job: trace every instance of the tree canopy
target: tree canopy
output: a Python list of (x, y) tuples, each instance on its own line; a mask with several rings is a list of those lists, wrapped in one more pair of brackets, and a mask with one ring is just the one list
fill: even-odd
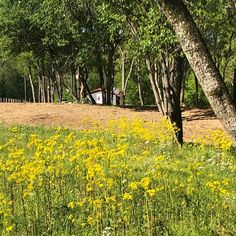
[[(180, 106), (184, 106), (184, 98), (189, 99), (186, 104), (199, 104), (199, 93), (201, 92), (197, 80), (193, 83), (192, 69), (187, 61), (174, 31), (173, 24), (168, 18), (161, 6), (164, 1), (160, 0), (155, 1), (147, 0), (143, 1), (123, 0), (110, 1), (106, 0), (72, 0), (44, 0), (40, 1), (34, 0), (1, 0), (0, 5), (0, 65), (2, 65), (0, 72), (0, 82), (2, 86), (0, 96), (12, 96), (17, 93), (6, 92), (10, 89), (5, 86), (15, 87), (12, 90), (19, 90), (18, 94), (22, 93), (22, 88), (16, 86), (12, 81), (17, 78), (27, 78), (28, 88), (28, 96), (30, 100), (39, 102), (70, 101), (96, 103), (91, 91), (98, 88), (102, 90), (104, 104), (112, 104), (113, 88), (119, 88), (120, 105), (156, 105), (163, 115), (167, 115), (178, 128), (182, 130), (181, 111)], [(230, 90), (233, 85), (233, 73), (235, 69), (235, 55), (236, 51), (235, 30), (235, 4), (233, 0), (207, 0), (193, 1), (189, 0), (186, 4), (204, 39), (211, 54), (216, 67), (220, 70), (222, 77)]]

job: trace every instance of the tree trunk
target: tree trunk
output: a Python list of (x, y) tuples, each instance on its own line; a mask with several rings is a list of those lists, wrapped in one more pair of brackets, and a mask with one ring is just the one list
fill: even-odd
[(182, 115), (180, 98), (181, 92), (182, 83), (184, 76), (184, 58), (183, 58), (180, 56), (176, 57), (174, 57), (174, 69), (171, 75), (170, 84), (172, 85), (171, 87), (173, 99), (173, 111), (171, 114), (170, 118), (173, 124), (174, 123), (175, 123), (178, 130), (176, 133), (176, 136), (179, 143), (182, 144), (183, 142), (183, 130)]
[(113, 99), (113, 95), (114, 77), (114, 59), (115, 49), (114, 45), (111, 45), (109, 48), (108, 59), (107, 70), (105, 83), (106, 95), (105, 104), (108, 105), (112, 105)]
[(129, 71), (126, 77), (126, 66), (125, 62), (126, 62), (125, 54), (121, 49), (121, 64), (122, 72), (121, 70), (122, 77), (122, 81), (120, 97), (120, 104), (121, 106), (125, 106), (126, 102), (125, 102), (127, 86), (129, 80), (131, 76), (133, 69), (133, 67), (135, 59), (133, 56), (130, 66)]
[(47, 102), (50, 103), (51, 103), (51, 82), (49, 77), (47, 77)]
[(172, 25), (179, 40), (183, 50), (190, 64), (198, 79), (200, 84), (208, 99), (215, 113), (224, 126), (227, 131), (231, 137), (233, 142), (236, 143), (236, 111), (233, 104), (232, 100), (220, 73), (213, 61), (213, 60), (202, 37), (200, 32), (192, 18), (187, 8), (182, 0), (163, 0), (159, 3), (165, 15)]
[(186, 75), (184, 75), (181, 87), (180, 101), (180, 105), (183, 109), (185, 106), (185, 87)]
[(79, 79), (81, 83), (81, 95), (84, 99), (86, 97), (86, 93), (87, 93), (92, 103), (92, 104), (96, 104), (96, 102), (91, 93), (87, 82), (88, 78), (88, 71), (87, 73), (86, 69), (80, 68), (78, 70)]
[(176, 137), (179, 143), (182, 145), (183, 141), (183, 131), (182, 118), (180, 102), (181, 87), (184, 74), (183, 70), (184, 60), (182, 57), (178, 56), (172, 57), (169, 55), (163, 55), (162, 70), (163, 96), (164, 97), (166, 98), (164, 108), (165, 106), (165, 114), (170, 120), (177, 128)]
[(171, 93), (170, 88), (170, 75), (169, 71), (172, 71), (173, 69), (174, 68), (169, 68), (167, 64), (167, 58), (164, 58), (163, 62), (162, 63), (162, 77), (163, 91), (164, 111), (165, 115), (169, 116), (169, 115), (172, 111), (173, 106)]
[(38, 76), (38, 102), (41, 103), (41, 79), (39, 75)]
[(41, 103), (45, 103), (45, 88), (44, 77), (43, 75), (39, 75), (38, 78), (39, 82), (38, 91), (38, 101)]
[(199, 108), (199, 88), (198, 81), (196, 75), (194, 75), (195, 85), (195, 103), (197, 108)]
[(235, 108), (236, 106), (236, 69), (234, 69), (233, 82), (233, 101)]
[(52, 77), (47, 78), (49, 79), (49, 99), (50, 103), (53, 103), (54, 101), (54, 87), (53, 82), (51, 78)]
[(54, 97), (55, 90), (56, 90), (58, 98), (60, 97), (60, 91), (57, 79), (57, 77), (54, 71), (51, 71), (50, 74), (50, 78), (51, 76), (53, 90), (52, 91), (52, 98), (53, 102), (55, 100)]
[(141, 73), (140, 70), (140, 66), (138, 61), (137, 71), (138, 69), (137, 76), (137, 81), (138, 91), (140, 103), (141, 106), (144, 106), (143, 92), (141, 84), (141, 81), (140, 76), (141, 78), (140, 73)]
[(181, 86), (180, 97), (180, 104), (181, 108), (185, 108), (185, 97), (186, 81), (187, 76), (188, 78), (189, 64), (188, 62), (185, 57), (183, 68), (183, 77)]
[(77, 103), (79, 102), (79, 98), (78, 91), (77, 82), (79, 79), (79, 75), (77, 75), (77, 71), (72, 65), (71, 70), (71, 88), (72, 94), (74, 98)]
[(59, 98), (59, 102), (62, 102), (63, 101), (64, 87), (64, 75), (62, 75), (58, 70), (59, 82), (59, 86), (60, 84), (59, 88), (60, 92), (59, 94), (60, 94)]
[(155, 82), (155, 78), (154, 73), (152, 68), (150, 59), (147, 58), (146, 61), (147, 66), (148, 70), (149, 78), (151, 85), (154, 95), (156, 104), (158, 108), (159, 112), (163, 113), (161, 114), (164, 115), (165, 113), (163, 107), (163, 102), (161, 98), (160, 92), (157, 86), (158, 86)]
[(29, 67), (29, 75), (28, 75), (30, 83), (32, 93), (33, 103), (37, 102), (36, 101), (35, 96), (35, 91), (33, 82), (32, 77), (32, 69), (30, 65)]
[(41, 100), (44, 104), (46, 102), (46, 98), (45, 85), (45, 77), (43, 74), (41, 77)]
[(100, 82), (100, 87), (102, 91), (102, 104), (105, 104), (105, 87), (104, 87), (105, 85), (104, 72), (103, 68), (102, 59), (100, 55), (100, 53), (98, 53), (97, 58), (98, 65), (97, 66), (99, 76)]
[(121, 68), (122, 72), (121, 70), (122, 78), (121, 92), (120, 95), (120, 106), (124, 106), (125, 104), (125, 90), (124, 92), (125, 84), (125, 78), (126, 80), (125, 75), (125, 54), (121, 49)]

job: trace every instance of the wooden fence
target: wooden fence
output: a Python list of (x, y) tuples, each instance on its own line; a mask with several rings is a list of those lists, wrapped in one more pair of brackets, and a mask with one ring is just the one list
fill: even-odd
[(0, 103), (23, 103), (24, 101), (25, 100), (19, 99), (5, 98), (0, 98)]

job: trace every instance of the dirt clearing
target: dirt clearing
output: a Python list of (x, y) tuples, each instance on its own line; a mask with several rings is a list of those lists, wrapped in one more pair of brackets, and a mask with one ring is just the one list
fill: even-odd
[[(105, 124), (108, 119), (118, 119), (124, 117), (131, 119), (141, 118), (146, 121), (158, 121), (161, 117), (160, 113), (158, 113), (156, 109), (146, 108), (125, 108), (89, 105), (81, 104), (39, 104), (25, 103), (27, 104), (19, 103), (0, 103), (0, 123), (10, 125), (15, 125), (19, 124), (36, 126), (41, 125), (48, 127), (56, 127), (61, 126), (67, 128), (78, 129), (82, 127), (82, 122), (85, 118), (89, 118), (93, 120), (99, 121)], [(187, 141), (191, 141), (193, 136), (198, 136), (201, 130), (212, 129), (223, 129), (222, 125), (211, 110), (195, 109), (183, 112), (184, 138)]]

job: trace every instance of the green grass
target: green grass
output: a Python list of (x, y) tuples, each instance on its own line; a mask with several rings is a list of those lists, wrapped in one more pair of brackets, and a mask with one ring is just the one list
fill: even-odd
[(0, 125), (0, 235), (172, 235), (236, 235), (236, 169), (235, 152), (232, 148), (228, 150), (215, 146), (191, 144), (185, 144), (182, 148), (177, 145), (173, 138), (173, 130), (168, 123), (164, 121), (158, 124), (120, 120), (102, 128), (97, 124), (82, 131), (74, 131), (66, 129), (48, 129), (40, 127), (35, 128), (22, 126), (8, 128)]

